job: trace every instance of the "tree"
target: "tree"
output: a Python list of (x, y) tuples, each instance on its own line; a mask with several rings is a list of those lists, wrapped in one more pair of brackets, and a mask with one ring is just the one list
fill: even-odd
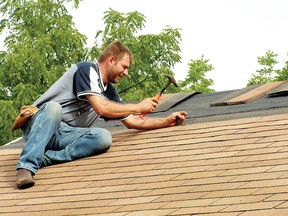
[[(22, 135), (20, 130), (13, 134), (9, 131), (21, 105), (31, 104), (42, 94), (73, 64), (79, 61), (95, 61), (101, 51), (112, 41), (119, 40), (129, 47), (134, 54), (134, 61), (129, 70), (129, 76), (124, 78), (116, 87), (125, 101), (132, 101), (154, 96), (167, 82), (167, 78), (162, 74), (168, 74), (174, 76), (173, 69), (176, 63), (181, 62), (179, 43), (181, 39), (180, 29), (174, 29), (168, 26), (158, 34), (151, 34), (141, 35), (140, 31), (145, 27), (145, 16), (139, 12), (120, 13), (111, 9), (104, 14), (105, 29), (97, 31), (95, 38), (95, 45), (91, 48), (84, 48), (86, 37), (79, 33), (66, 9), (63, 5), (64, 0), (43, 0), (39, 1), (27, 0), (0, 0), (0, 12), (8, 19), (3, 19), (0, 24), (0, 32), (7, 28), (8, 36), (5, 40), (6, 51), (0, 51), (0, 61), (1, 65), (0, 74), (0, 110), (4, 118), (0, 123), (0, 145)], [(204, 79), (200, 82), (203, 88), (196, 88), (203, 91), (213, 82)], [(167, 93), (182, 91), (172, 86), (167, 89)], [(202, 80), (201, 73), (194, 77)], [(79, 1), (75, 0), (73, 4), (78, 5)], [(185, 86), (189, 84), (187, 79)], [(204, 85), (205, 80), (209, 82)], [(202, 72), (208, 70), (204, 68)]]
[[(104, 30), (100, 30), (95, 34), (96, 46), (93, 47), (90, 52), (92, 59), (96, 58), (99, 54), (101, 50), (111, 42), (115, 40), (121, 41), (130, 48), (134, 55), (134, 62), (129, 70), (129, 76), (122, 79), (120, 83), (116, 86), (122, 98), (126, 101), (140, 100), (147, 97), (151, 97), (166, 84), (167, 80), (163, 74), (169, 74), (175, 76), (171, 69), (177, 63), (181, 61), (179, 44), (181, 40), (180, 29), (174, 29), (168, 26), (158, 34), (154, 34), (140, 35), (140, 31), (143, 29), (145, 22), (145, 17), (143, 14), (136, 12), (132, 12), (125, 14), (111, 9), (104, 14), (104, 22), (106, 25)], [(174, 88), (169, 88), (169, 91), (178, 91)]]
[[(281, 81), (288, 80), (288, 61), (285, 61), (284, 66), (284, 67), (279, 70), (277, 70), (276, 80)], [(288, 57), (288, 52), (287, 55)]]
[(279, 63), (276, 58), (278, 57), (278, 54), (277, 54), (272, 51), (268, 50), (265, 54), (264, 56), (258, 57), (258, 63), (262, 66), (264, 67), (259, 70), (256, 70), (257, 74), (252, 74), (252, 78), (249, 79), (247, 86), (257, 84), (262, 84), (270, 82), (281, 81), (283, 81), (288, 80), (288, 61), (284, 61), (284, 67), (283, 67), (279, 69), (275, 69), (275, 66)]
[(183, 91), (192, 91), (204, 93), (214, 92), (214, 90), (209, 88), (214, 83), (212, 79), (205, 78), (206, 73), (213, 70), (214, 69), (211, 63), (210, 65), (208, 59), (204, 59), (204, 54), (203, 56), (202, 54), (201, 59), (193, 60), (191, 59), (189, 63), (188, 62), (189, 69), (188, 73), (184, 81), (180, 82), (180, 85)]
[(258, 57), (258, 63), (264, 68), (260, 68), (262, 69), (256, 71), (256, 74), (252, 74), (252, 78), (249, 79), (247, 85), (262, 84), (269, 82), (275, 81), (277, 78), (274, 77), (278, 74), (279, 74), (280, 71), (275, 69), (274, 67), (278, 62), (275, 58), (279, 55), (277, 54), (276, 54), (272, 51), (268, 50), (265, 54), (264, 56)]
[[(0, 136), (0, 144), (5, 143), (15, 137), (19, 137), (21, 134), (20, 130), (14, 133), (10, 132), (11, 126), (15, 117), (18, 113), (21, 106), (26, 104), (30, 104), (53, 84), (71, 64), (86, 58), (87, 52), (84, 47), (86, 41), (86, 37), (78, 32), (73, 23), (71, 18), (63, 4), (64, 1), (43, 0), (39, 1), (26, 0), (0, 0), (0, 13), (6, 18), (1, 20), (0, 27), (1, 32), (6, 31), (8, 36), (5, 39), (5, 50), (0, 51), (0, 61), (1, 65), (0, 72), (0, 110), (2, 117), (0, 124), (1, 135)], [(80, 1), (74, 0), (76, 7)]]

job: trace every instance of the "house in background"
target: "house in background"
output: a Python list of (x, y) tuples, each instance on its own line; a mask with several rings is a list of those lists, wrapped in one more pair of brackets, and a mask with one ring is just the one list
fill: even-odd
[(97, 126), (108, 128), (113, 133), (113, 146), (109, 151), (103, 154), (75, 161), (42, 168), (35, 177), (36, 183), (34, 187), (23, 190), (16, 189), (16, 174), (15, 167), (24, 142), (20, 140), (0, 148), (1, 161), (0, 174), (0, 215), (30, 215), (89, 215), (134, 216), (181, 215), (214, 216), (263, 216), (267, 215), (284, 216), (288, 214), (288, 87), (287, 81), (247, 87), (242, 89), (205, 94), (195, 93), (181, 93), (163, 96), (157, 110), (149, 115), (163, 117), (175, 111), (183, 110), (187, 111), (188, 117), (185, 125), (148, 131), (126, 130), (119, 121), (98, 121)]

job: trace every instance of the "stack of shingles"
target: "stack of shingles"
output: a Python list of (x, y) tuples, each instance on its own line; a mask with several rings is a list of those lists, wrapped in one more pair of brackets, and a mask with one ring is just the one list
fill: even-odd
[(128, 131), (113, 134), (114, 143), (112, 148), (104, 154), (68, 163), (42, 168), (36, 176), (36, 186), (26, 190), (17, 190), (14, 184), (15, 178), (15, 165), (19, 155), (19, 150), (13, 150), (15, 154), (6, 154), (7, 150), (1, 152), (1, 162), (7, 165), (1, 167), (1, 176), (0, 215), (105, 215), (119, 216), (148, 215), (198, 215), (204, 216), (227, 215), (231, 216), (280, 215), (288, 215), (288, 170), (287, 165), (288, 141), (288, 115), (275, 116), (233, 120), (220, 122), (196, 124), (143, 132), (139, 131)]

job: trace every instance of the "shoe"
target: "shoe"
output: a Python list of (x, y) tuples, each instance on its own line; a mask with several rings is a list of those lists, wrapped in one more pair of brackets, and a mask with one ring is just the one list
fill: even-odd
[(22, 189), (28, 188), (34, 186), (35, 182), (34, 178), (33, 178), (32, 174), (29, 170), (22, 168), (20, 168), (17, 173), (16, 183), (17, 187), (17, 188)]

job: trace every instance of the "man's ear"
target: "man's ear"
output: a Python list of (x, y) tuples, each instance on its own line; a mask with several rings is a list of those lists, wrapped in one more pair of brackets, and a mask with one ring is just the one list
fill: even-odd
[(113, 63), (113, 60), (115, 63), (116, 59), (115, 55), (110, 55), (108, 58), (109, 63)]

